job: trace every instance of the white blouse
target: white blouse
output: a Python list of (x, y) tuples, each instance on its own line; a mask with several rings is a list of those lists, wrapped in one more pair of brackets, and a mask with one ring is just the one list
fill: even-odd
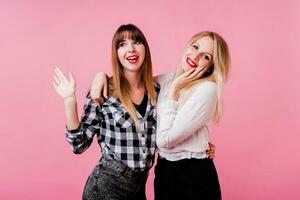
[(210, 129), (210, 124), (212, 120), (213, 114), (217, 101), (217, 84), (211, 81), (207, 81), (197, 84), (195, 90), (188, 98), (181, 108), (177, 110), (178, 102), (173, 100), (168, 100), (167, 98), (170, 86), (174, 77), (175, 73), (168, 73), (156, 77), (156, 81), (160, 84), (161, 87), (158, 99), (157, 110), (158, 116), (157, 123), (157, 132), (156, 141), (159, 155), (171, 161), (175, 161), (187, 158), (204, 158), (208, 157), (205, 151), (209, 149), (208, 141)]

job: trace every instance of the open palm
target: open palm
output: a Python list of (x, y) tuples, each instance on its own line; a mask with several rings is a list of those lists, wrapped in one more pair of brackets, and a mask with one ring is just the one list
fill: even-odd
[(55, 72), (53, 85), (57, 93), (64, 99), (71, 96), (75, 95), (76, 88), (76, 84), (74, 79), (71, 73), (69, 73), (69, 79), (71, 80), (68, 80), (62, 71), (57, 67), (56, 69), (55, 67)]

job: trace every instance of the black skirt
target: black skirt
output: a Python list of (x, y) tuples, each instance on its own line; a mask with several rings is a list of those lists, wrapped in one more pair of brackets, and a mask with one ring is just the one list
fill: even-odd
[(184, 199), (193, 200), (221, 200), (221, 194), (219, 182), (217, 172), (212, 159), (207, 158), (203, 159), (185, 159), (177, 161), (169, 161), (163, 158), (158, 157), (157, 164), (155, 168), (155, 177), (154, 184), (155, 196), (155, 200), (180, 200)]

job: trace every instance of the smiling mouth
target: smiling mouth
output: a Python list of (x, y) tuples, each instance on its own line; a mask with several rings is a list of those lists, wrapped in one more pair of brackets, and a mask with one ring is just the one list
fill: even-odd
[(197, 67), (197, 64), (189, 58), (187, 56), (186, 61), (186, 62), (190, 67), (195, 68)]
[(135, 55), (133, 55), (126, 58), (126, 61), (127, 59), (129, 63), (134, 64), (138, 62), (139, 56)]

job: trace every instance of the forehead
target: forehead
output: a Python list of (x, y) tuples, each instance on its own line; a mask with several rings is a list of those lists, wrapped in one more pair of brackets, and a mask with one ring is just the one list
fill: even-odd
[(124, 30), (126, 31), (122, 31), (120, 34), (118, 39), (120, 40), (118, 41), (127, 40), (141, 40), (141, 36), (137, 33), (139, 32), (135, 32), (131, 30)]
[(200, 48), (201, 51), (205, 51), (211, 54), (213, 54), (213, 48), (214, 50), (213, 45), (214, 47), (213, 43), (213, 39), (209, 38), (211, 37), (206, 36), (204, 37), (203, 37), (195, 41), (193, 44), (198, 44)]

